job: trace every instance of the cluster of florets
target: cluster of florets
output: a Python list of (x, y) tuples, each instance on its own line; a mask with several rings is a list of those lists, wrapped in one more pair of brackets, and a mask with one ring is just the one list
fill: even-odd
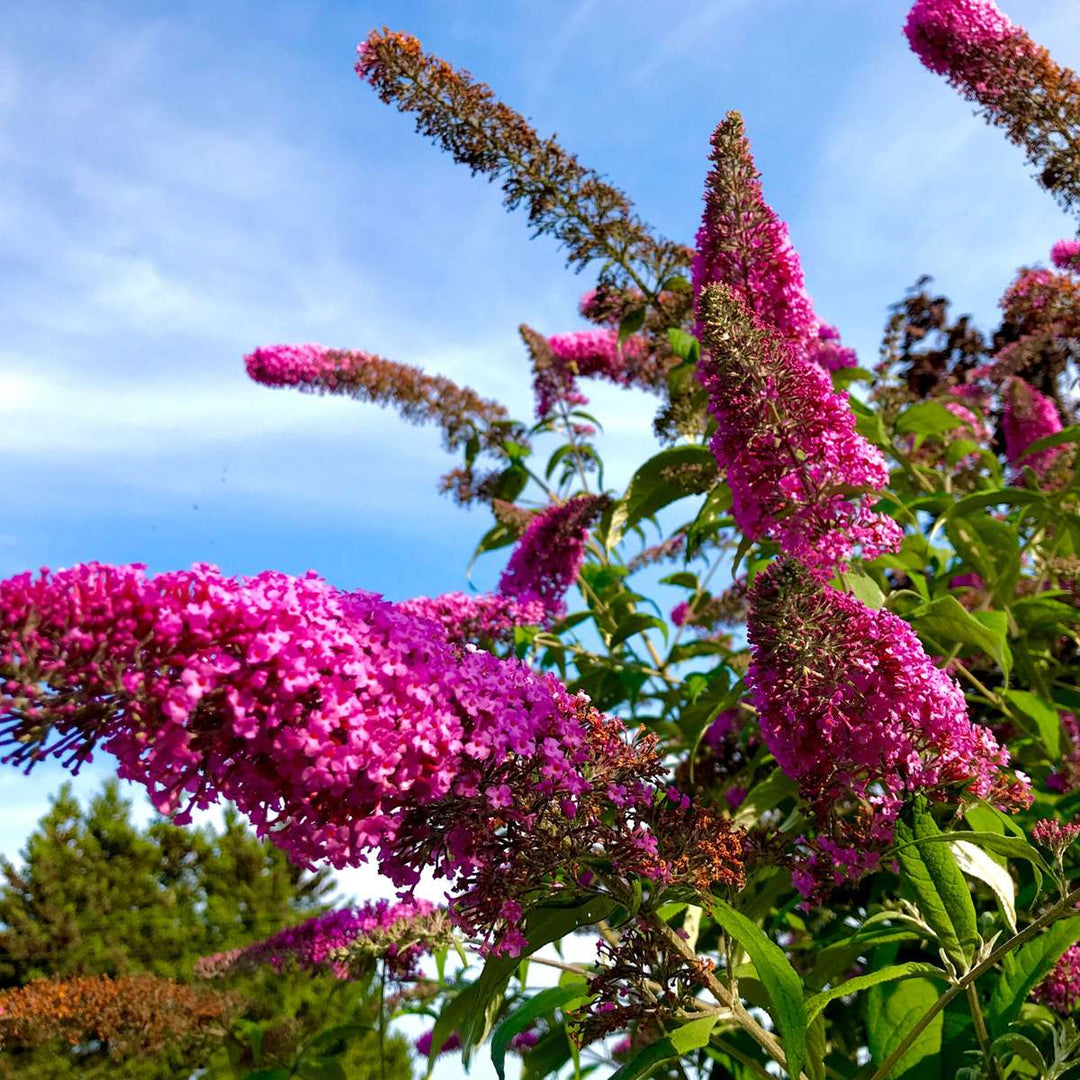
[(1016, 47), (1015, 38), (1023, 32), (1011, 22), (992, 0), (918, 0), (908, 14), (904, 31), (912, 48), (926, 67), (937, 74), (948, 75), (951, 82), (958, 84), (975, 83), (983, 76), (983, 69), (977, 65), (982, 58), (1003, 48)]
[(411, 980), (419, 974), (418, 964), (421, 957), (450, 940), (449, 924), (444, 911), (423, 900), (413, 899), (392, 904), (384, 900), (356, 907), (333, 910), (277, 932), (266, 939), (238, 949), (204, 958), (197, 963), (194, 973), (203, 978), (217, 977), (266, 965), (278, 973), (293, 965), (309, 971), (327, 970), (342, 979), (353, 978), (358, 971), (367, 969), (374, 958), (384, 959), (388, 976), (398, 981)]
[(680, 532), (656, 544), (645, 548), (627, 562), (627, 572), (631, 574), (646, 567), (679, 559), (684, 553), (686, 546), (686, 534)]
[(630, 896), (635, 877), (661, 887), (677, 883), (704, 894), (714, 884), (740, 885), (743, 879), (741, 834), (726, 820), (662, 784), (665, 771), (652, 734), (629, 740), (620, 722), (597, 713), (583, 696), (566, 700), (569, 710), (553, 718), (538, 749), (532, 754), (478, 763), (472, 774), (461, 776), (450, 797), (405, 817), (396, 835), (395, 862), (383, 865), (400, 884), (411, 884), (423, 868), (432, 865), (457, 877), (450, 909), (454, 921), (484, 949), (516, 956), (527, 943), (525, 917), (535, 904), (580, 899), (592, 894)]
[(21, 1045), (32, 1047), (59, 1040), (71, 1046), (96, 1042), (113, 1056), (156, 1053), (166, 1046), (189, 1047), (210, 1035), (220, 1035), (243, 1004), (238, 995), (184, 985), (148, 973), (114, 978), (98, 976), (35, 980), (22, 987), (0, 990), (0, 1047)]
[(1032, 839), (1039, 844), (1059, 855), (1074, 842), (1080, 834), (1080, 823), (1061, 823), (1051, 818), (1044, 818), (1035, 823), (1031, 830)]
[(691, 627), (708, 633), (721, 628), (730, 629), (745, 623), (747, 614), (747, 578), (743, 575), (733, 580), (728, 588), (716, 595), (705, 592), (688, 601), (682, 601), (672, 609), (670, 616), (674, 624), (681, 627)]
[(1051, 250), (1051, 260), (1054, 266), (1060, 269), (1069, 271), (1080, 272), (1080, 240), (1074, 239), (1063, 239), (1055, 242)]
[(1074, 713), (1064, 711), (1061, 715), (1061, 723), (1067, 742), (1063, 748), (1061, 765), (1047, 779), (1046, 785), (1050, 790), (1065, 793), (1080, 790), (1080, 723)]
[(141, 567), (87, 565), (35, 578), (27, 574), (0, 583), (0, 732), (12, 748), (6, 760), (28, 765), (53, 752), (78, 765), (98, 742), (119, 759), (121, 776), (144, 783), (161, 811), (174, 812), (185, 800), (202, 807), (222, 796), (237, 803), (263, 835), (269, 835), (303, 864), (322, 858), (339, 867), (362, 861), (368, 849), (391, 843), (398, 814), (436, 802), (485, 767), (515, 755), (547, 755), (551, 769), (574, 772), (560, 749), (541, 750), (553, 719), (574, 711), (554, 676), (536, 676), (517, 660), (499, 661), (486, 652), (455, 650), (429, 621), (413, 618), (371, 593), (342, 594), (313, 575), (298, 579), (269, 571), (252, 578), (226, 578), (208, 565), (149, 578)]
[(889, 479), (884, 457), (855, 431), (855, 419), (845, 398), (832, 390), (826, 375), (768, 327), (726, 286), (709, 285), (698, 300), (706, 351), (697, 373), (709, 396), (709, 409), (717, 424), (711, 447), (732, 491), (734, 519), (750, 540), (768, 538), (823, 577), (829, 577), (859, 549), (867, 559), (898, 547), (903, 534), (896, 521), (870, 508), (866, 496), (852, 492), (881, 490)]
[(764, 199), (760, 177), (752, 156), (740, 114), (730, 111), (712, 136), (710, 160), (713, 166), (706, 180), (705, 209), (696, 240), (696, 252), (693, 264), (693, 284), (696, 298), (707, 285), (725, 282), (755, 315), (793, 341), (808, 343), (819, 338), (819, 322), (806, 292), (800, 260), (790, 240), (788, 229)]
[(294, 387), (303, 391), (347, 395), (362, 401), (394, 406), (403, 418), (415, 423), (433, 423), (441, 429), (447, 449), (458, 449), (474, 436), (485, 446), (498, 446), (510, 426), (507, 409), (499, 403), (483, 399), (472, 389), (460, 386), (446, 377), (427, 374), (417, 367), (390, 361), (362, 350), (337, 350), (309, 345), (278, 345), (259, 348), (244, 359), (247, 372), (254, 381), (270, 387)]
[(1024, 468), (1030, 468), (1040, 477), (1044, 477), (1064, 451), (1061, 446), (1029, 453), (1028, 448), (1036, 441), (1062, 431), (1061, 419), (1054, 402), (1022, 379), (1010, 378), (1006, 387), (1002, 425), (1005, 442), (1005, 455), (1017, 475), (1021, 475)]
[[(817, 582), (793, 562), (777, 562), (753, 584), (748, 632), (753, 658), (747, 675), (764, 740), (786, 774), (795, 780), (822, 820), (853, 800), (874, 807), (873, 819), (861, 833), (878, 845), (891, 839), (894, 818), (905, 797), (913, 792), (962, 788), (1002, 806), (1024, 805), (1030, 797), (1026, 777), (1011, 778), (1004, 772), (1010, 757), (989, 730), (971, 722), (962, 692), (952, 679), (932, 663), (909, 624), (886, 610), (872, 610), (854, 597)], [(837, 850), (832, 853), (840, 867), (843, 861)]]
[(87, 565), (34, 578), (29, 573), (0, 583), (0, 718), (10, 760), (30, 764), (57, 750), (78, 764), (97, 741), (119, 758), (121, 774), (147, 785), (161, 810), (175, 810), (185, 795), (197, 806), (225, 797), (299, 861), (350, 865), (378, 847), (381, 867), (400, 887), (414, 886), (425, 868), (456, 880), (458, 894), (450, 911), (459, 924), (509, 952), (522, 947), (521, 921), (530, 906), (557, 892), (582, 888), (580, 875), (598, 858), (622, 873), (705, 891), (713, 881), (735, 881), (741, 876), (741, 844), (727, 825), (677, 795), (658, 793), (664, 770), (652, 738), (629, 743), (619, 722), (603, 717), (554, 678), (471, 646), (454, 647), (430, 621), (410, 616), (372, 593), (342, 594), (317, 578), (267, 573), (251, 578), (225, 578), (207, 565), (149, 578), (142, 567)]
[(505, 643), (512, 640), (515, 628), (542, 625), (548, 621), (549, 613), (540, 600), (521, 601), (514, 597), (495, 593), (471, 594), (452, 592), (432, 597), (419, 597), (400, 602), (395, 606), (401, 611), (413, 617), (429, 620), (439, 625), (448, 641), (459, 643)]
[(968, 100), (978, 105), (989, 122), (1005, 130), (1010, 141), (1024, 148), (1030, 161), (1039, 168), (1039, 182), (1070, 209), (1080, 197), (1080, 160), (1069, 132), (1075, 130), (1080, 117), (1080, 82), (1073, 71), (1062, 68), (1020, 27), (1012, 23), (992, 0), (917, 0), (908, 16), (904, 31), (913, 50), (928, 69), (942, 75)]
[(565, 502), (549, 506), (532, 519), (514, 550), (500, 580), (499, 591), (524, 603), (540, 604), (550, 617), (560, 617), (564, 610), (563, 596), (576, 580), (585, 557), (589, 528), (608, 504), (604, 496), (579, 495)]
[(807, 347), (807, 357), (829, 373), (858, 366), (858, 357), (854, 350), (841, 343), (839, 330), (834, 326), (822, 322), (818, 327), (817, 341), (811, 341)]
[(1032, 992), (1032, 999), (1065, 1016), (1071, 1015), (1080, 1003), (1080, 945), (1074, 944), (1067, 949), (1059, 959), (1050, 973)]

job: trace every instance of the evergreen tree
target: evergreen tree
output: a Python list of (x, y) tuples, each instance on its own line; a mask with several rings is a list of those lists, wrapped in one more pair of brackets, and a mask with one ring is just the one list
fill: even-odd
[[(275, 846), (259, 841), (231, 808), (225, 812), (222, 828), (180, 828), (160, 819), (141, 829), (131, 821), (131, 803), (121, 796), (117, 782), (111, 780), (84, 810), (66, 784), (27, 841), (20, 864), (0, 855), (0, 987), (22, 985), (35, 978), (148, 973), (188, 981), (198, 958), (252, 942), (325, 909), (335, 886), (328, 871), (309, 873), (298, 868)], [(62, 1046), (0, 1051), (0, 1078), (35, 1080), (105, 1077), (133, 1080), (172, 1080), (202, 1068), (205, 1080), (246, 1075), (247, 1071), (287, 1063), (305, 1041), (330, 1024), (360, 1023), (375, 1028), (377, 990), (295, 970), (276, 977), (265, 971), (229, 982), (248, 1006), (218, 1051), (195, 1063), (173, 1050), (118, 1060), (101, 1053), (68, 1053)], [(382, 1077), (375, 1031), (354, 1040), (340, 1060), (348, 1080)], [(411, 1065), (403, 1039), (386, 1041), (385, 1080), (408, 1080)]]

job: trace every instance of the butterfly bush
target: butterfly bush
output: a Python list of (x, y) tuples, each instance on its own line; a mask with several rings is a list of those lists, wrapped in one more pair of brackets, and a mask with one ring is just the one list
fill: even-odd
[(1004, 129), (1010, 141), (1024, 148), (1030, 161), (1039, 169), (1039, 182), (1071, 210), (1080, 198), (1080, 155), (1077, 151), (1077, 134), (1080, 130), (1080, 81), (1072, 70), (1060, 67), (1021, 27), (1013, 23), (992, 0), (917, 0), (908, 15), (904, 32), (913, 51), (930, 71), (944, 76), (963, 97), (977, 105), (989, 122)]
[(576, 580), (585, 557), (589, 525), (597, 519), (608, 502), (603, 496), (580, 495), (565, 502), (547, 507), (534, 517), (516, 546), (500, 579), (499, 588), (503, 594), (517, 599), (525, 604), (539, 604), (549, 616), (559, 618), (565, 609), (563, 597)]
[(459, 643), (489, 641), (495, 643), (505, 643), (513, 639), (514, 628), (541, 625), (548, 621), (549, 612), (540, 600), (520, 601), (516, 598), (495, 593), (471, 594), (452, 592), (432, 597), (419, 597), (400, 602), (396, 606), (398, 610), (418, 619), (426, 619), (438, 624), (448, 641)]
[(1060, 446), (1028, 454), (1028, 447), (1038, 440), (1060, 432), (1063, 428), (1055, 403), (1020, 378), (1011, 378), (1007, 386), (1002, 424), (1004, 434), (1006, 459), (1013, 465), (1015, 473), (1020, 474), (1025, 467), (1029, 467), (1040, 477), (1046, 474), (1063, 451)]
[(341, 980), (351, 978), (361, 963), (376, 956), (385, 958), (387, 975), (398, 981), (412, 980), (419, 975), (419, 960), (437, 945), (448, 943), (449, 935), (444, 913), (426, 900), (412, 899), (391, 904), (385, 900), (330, 911), (283, 930), (250, 945), (202, 959), (196, 964), (195, 975), (205, 978), (213, 978), (266, 965), (278, 973), (292, 965), (311, 971), (328, 970)]
[[(887, 610), (873, 610), (854, 597), (817, 581), (793, 561), (779, 561), (758, 577), (751, 590), (748, 634), (753, 659), (746, 675), (764, 740), (780, 766), (824, 820), (849, 800), (862, 800), (872, 809), (873, 819), (862, 824), (866, 841), (879, 846), (891, 840), (893, 822), (905, 798), (915, 793), (963, 787), (975, 795), (1006, 807), (1025, 805), (1030, 798), (1028, 778), (1005, 773), (1010, 757), (989, 729), (971, 722), (963, 695), (956, 683), (930, 660), (909, 624)], [(852, 876), (876, 863), (872, 847), (857, 853), (849, 847)], [(817, 858), (795, 876), (800, 889), (809, 893)], [(840, 861), (844, 855), (827, 839), (826, 854)], [(842, 862), (835, 868), (838, 881), (848, 876)]]
[(474, 435), (484, 443), (493, 444), (501, 440), (508, 415), (504, 405), (484, 399), (468, 387), (461, 387), (446, 377), (427, 374), (417, 367), (387, 360), (374, 354), (358, 350), (335, 350), (316, 345), (276, 345), (259, 348), (245, 358), (246, 373), (256, 382), (269, 387), (289, 387), (309, 392), (347, 395), (362, 401), (395, 406), (403, 418), (415, 423), (431, 422), (441, 428), (447, 449), (457, 449)]
[(1051, 260), (1054, 266), (1060, 269), (1080, 272), (1080, 240), (1072, 239), (1061, 239), (1054, 244), (1051, 251)]
[(1080, 945), (1074, 945), (1069, 947), (1056, 963), (1050, 973), (1033, 991), (1032, 999), (1064, 1016), (1072, 1015), (1080, 1002)]
[(850, 494), (846, 489), (881, 490), (889, 479), (883, 456), (855, 431), (855, 419), (845, 398), (832, 390), (825, 374), (755, 316), (730, 288), (713, 284), (704, 290), (698, 302), (706, 350), (698, 375), (709, 396), (709, 410), (717, 425), (710, 446), (732, 489), (734, 521), (750, 540), (768, 538), (826, 579), (859, 549), (867, 559), (900, 546), (901, 528), (889, 517), (868, 507), (866, 495)]

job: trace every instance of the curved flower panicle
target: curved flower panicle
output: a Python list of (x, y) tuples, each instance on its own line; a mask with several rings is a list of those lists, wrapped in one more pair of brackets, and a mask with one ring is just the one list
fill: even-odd
[(988, 729), (972, 723), (961, 690), (946, 673), (934, 665), (909, 625), (887, 610), (872, 610), (855, 598), (815, 581), (793, 562), (776, 562), (753, 585), (748, 633), (753, 658), (747, 674), (763, 738), (785, 773), (796, 781), (822, 821), (828, 821), (854, 799), (873, 815), (860, 829), (866, 841), (879, 847), (891, 838), (894, 818), (906, 796), (963, 785), (976, 795), (1008, 808), (1030, 801), (1027, 778), (1008, 776), (1009, 755)]
[(607, 504), (605, 496), (579, 495), (565, 502), (549, 506), (534, 517), (516, 546), (500, 580), (499, 591), (524, 603), (541, 603), (549, 616), (558, 618), (565, 609), (563, 597), (576, 580), (585, 556), (589, 527), (599, 516)]
[(1080, 240), (1074, 239), (1061, 239), (1054, 244), (1051, 251), (1051, 260), (1054, 266), (1060, 269), (1076, 272), (1080, 272)]
[(867, 495), (851, 494), (851, 489), (880, 490), (889, 478), (882, 454), (855, 431), (855, 419), (846, 399), (832, 390), (826, 375), (752, 313), (731, 288), (713, 284), (704, 290), (699, 301), (706, 351), (697, 373), (709, 396), (709, 410), (718, 425), (711, 446), (732, 490), (734, 519), (749, 539), (768, 538), (823, 577), (829, 577), (859, 549), (867, 559), (900, 546), (901, 530), (894, 520), (869, 508)]
[(452, 592), (432, 597), (419, 597), (396, 603), (397, 609), (413, 617), (430, 620), (440, 626), (448, 641), (461, 644), (484, 641), (503, 643), (513, 640), (513, 630), (518, 627), (545, 625), (550, 615), (540, 600), (521, 601), (514, 597), (492, 593), (482, 594), (468, 594), (461, 592)]
[(238, 995), (189, 986), (146, 973), (114, 978), (98, 976), (35, 980), (22, 987), (0, 990), (0, 1046), (40, 1046), (59, 1039), (72, 1046), (93, 1042), (107, 1046), (112, 1057), (154, 1053), (166, 1046), (188, 1047), (221, 1033), (244, 1004)]
[(1004, 434), (1006, 459), (1011, 463), (1016, 474), (1020, 476), (1024, 467), (1030, 467), (1040, 478), (1045, 477), (1056, 461), (1064, 452), (1064, 447), (1054, 447), (1033, 453), (1027, 452), (1029, 446), (1036, 441), (1061, 431), (1063, 426), (1055, 403), (1020, 378), (1011, 378), (1006, 388), (1002, 425)]
[(209, 978), (266, 965), (278, 973), (292, 963), (306, 970), (328, 970), (341, 979), (352, 978), (358, 963), (377, 957), (385, 958), (389, 977), (402, 981), (417, 977), (420, 958), (442, 944), (449, 943), (450, 933), (446, 912), (425, 901), (414, 899), (393, 903), (383, 900), (356, 907), (333, 910), (277, 932), (262, 941), (200, 960), (195, 969), (196, 976)]
[(703, 219), (696, 238), (696, 252), (693, 263), (693, 288), (697, 299), (708, 284), (727, 284), (756, 316), (791, 340), (808, 343), (817, 337), (819, 323), (805, 289), (800, 259), (791, 243), (787, 226), (766, 202), (740, 114), (730, 111), (711, 137), (711, 170), (707, 178)]
[(414, 423), (433, 423), (441, 429), (447, 449), (456, 450), (475, 435), (485, 447), (499, 445), (510, 424), (508, 412), (502, 404), (481, 398), (476, 392), (442, 376), (427, 374), (417, 367), (390, 361), (362, 350), (337, 350), (308, 344), (304, 345), (276, 345), (259, 348), (245, 358), (246, 373), (255, 381), (268, 387), (294, 387), (307, 392), (345, 395), (363, 401), (396, 408), (404, 419)]
[(1010, 141), (1024, 148), (1029, 159), (1039, 170), (1039, 182), (1068, 209), (1080, 202), (1080, 153), (1077, 149), (1080, 126), (1080, 81), (1074, 72), (1055, 63), (1045, 48), (1035, 43), (1022, 27), (1015, 25), (992, 0), (917, 0), (907, 16), (904, 32), (913, 51), (929, 70), (945, 76), (964, 98), (978, 105), (988, 122), (1005, 130)]

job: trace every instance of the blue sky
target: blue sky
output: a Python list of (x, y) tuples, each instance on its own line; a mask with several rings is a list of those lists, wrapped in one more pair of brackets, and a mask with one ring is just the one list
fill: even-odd
[[(872, 364), (888, 304), (925, 271), (966, 310), (991, 323), (997, 298), (1016, 265), (1040, 261), (1072, 225), (1030, 179), (1021, 156), (910, 54), (899, 32), (908, 4), (891, 0), (722, 0), (678, 6), (637, 0), (529, 3), (242, 0), (183, 2), (42, 0), (7, 10), (0, 59), (0, 393), (6, 413), (0, 432), (7, 498), (0, 524), (0, 574), (85, 560), (146, 561), (155, 571), (208, 559), (231, 573), (315, 568), (340, 586), (373, 588), (395, 598), (462, 587), (470, 550), (488, 523), (435, 494), (434, 480), (448, 465), (435, 432), (401, 425), (393, 415), (351, 402), (268, 391), (245, 380), (241, 357), (258, 344), (295, 341), (359, 347), (447, 374), (530, 415), (529, 379), (515, 327), (523, 320), (549, 333), (576, 326), (575, 298), (592, 281), (567, 273), (553, 241), (530, 241), (522, 217), (503, 212), (498, 189), (471, 177), (413, 133), (411, 120), (384, 107), (352, 72), (354, 47), (374, 25), (413, 31), (430, 48), (489, 82), (501, 96), (632, 195), (644, 217), (670, 236), (689, 241), (697, 225), (710, 132), (728, 108), (743, 110), (770, 201), (788, 221), (817, 307)], [(602, 388), (589, 391), (609, 430), (604, 446), (616, 485), (651, 451), (651, 398)], [(1080, 66), (1080, 7), (1070, 0), (1011, 0), (1005, 7), (1063, 62)], [(0, 850), (13, 855), (62, 777), (49, 770), (28, 783), (11, 770), (0, 775)], [(499, 570), (495, 559), (477, 575), (487, 585)], [(101, 771), (80, 781), (80, 792), (96, 788)]]

